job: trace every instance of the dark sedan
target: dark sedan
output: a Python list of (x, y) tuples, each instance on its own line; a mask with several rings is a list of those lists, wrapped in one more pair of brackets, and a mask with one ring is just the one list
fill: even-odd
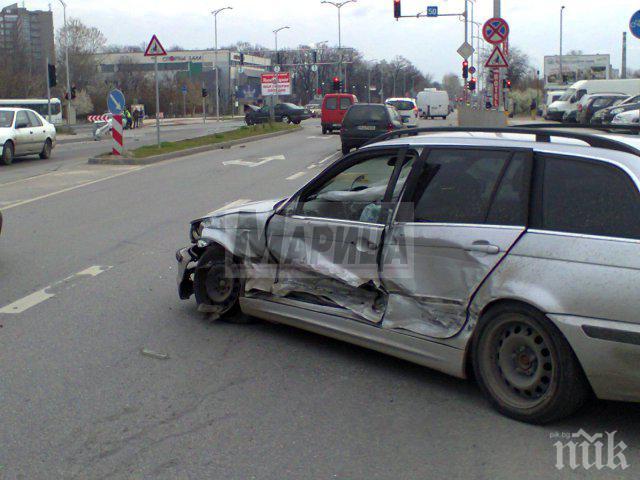
[(612, 123), (614, 117), (620, 113), (628, 111), (640, 109), (640, 95), (636, 95), (621, 102), (599, 111), (591, 119), (590, 123), (595, 125)]
[(578, 105), (577, 122), (583, 124), (589, 124), (592, 118), (597, 112), (613, 105), (627, 98), (627, 95), (615, 93), (601, 93), (599, 94), (595, 94), (589, 95), (581, 100), (581, 101)]
[(406, 128), (398, 111), (392, 106), (380, 104), (363, 104), (359, 103), (351, 106), (344, 117), (340, 133), (342, 146), (342, 151), (345, 155), (353, 148), (358, 148), (370, 140), (388, 132), (399, 129)]
[[(311, 114), (310, 111), (300, 106), (290, 103), (275, 104), (275, 121), (288, 123), (299, 124), (304, 120), (311, 118)], [(270, 107), (266, 105), (265, 106), (259, 107), (250, 106), (250, 110), (245, 113), (245, 122), (250, 125), (269, 122), (270, 118)]]

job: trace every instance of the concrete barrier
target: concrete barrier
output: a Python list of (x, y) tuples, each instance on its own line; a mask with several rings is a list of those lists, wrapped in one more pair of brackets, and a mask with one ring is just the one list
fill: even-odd
[(473, 109), (466, 106), (463, 106), (458, 109), (458, 125), (461, 127), (493, 127), (498, 128), (507, 126), (507, 117), (504, 113), (495, 110)]

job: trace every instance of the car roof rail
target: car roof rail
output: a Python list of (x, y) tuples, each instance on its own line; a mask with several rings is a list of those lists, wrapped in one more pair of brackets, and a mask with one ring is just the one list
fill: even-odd
[(640, 125), (623, 125), (587, 126), (576, 124), (545, 124), (539, 123), (505, 127), (426, 127), (412, 128), (393, 131), (372, 139), (363, 145), (364, 146), (406, 136), (416, 136), (421, 133), (494, 133), (535, 135), (535, 142), (551, 142), (551, 137), (565, 138), (582, 141), (592, 147), (619, 151), (640, 156), (640, 149), (633, 146), (623, 141), (591, 133), (562, 131), (574, 128), (609, 131), (619, 130), (625, 132), (633, 131), (640, 134)]

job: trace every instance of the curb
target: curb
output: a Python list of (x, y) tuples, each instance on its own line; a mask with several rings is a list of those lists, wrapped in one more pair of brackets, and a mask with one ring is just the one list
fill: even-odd
[(127, 157), (116, 158), (96, 157), (89, 158), (88, 163), (95, 165), (147, 165), (160, 162), (171, 159), (175, 159), (215, 150), (227, 149), (235, 146), (289, 134), (300, 131), (304, 128), (302, 127), (295, 129), (271, 133), (235, 140), (197, 147), (159, 155), (138, 159)]

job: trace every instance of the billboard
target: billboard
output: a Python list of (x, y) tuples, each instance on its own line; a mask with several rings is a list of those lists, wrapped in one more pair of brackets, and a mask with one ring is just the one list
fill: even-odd
[(261, 79), (262, 95), (264, 96), (279, 95), (291, 95), (291, 77), (290, 73), (269, 73), (267, 74), (262, 74)]
[(607, 79), (611, 78), (611, 60), (609, 54), (598, 54), (594, 55), (562, 55), (562, 71), (564, 82), (560, 78), (560, 56), (544, 56), (544, 73), (546, 85), (559, 85), (566, 84), (570, 85), (580, 80), (603, 79)]

